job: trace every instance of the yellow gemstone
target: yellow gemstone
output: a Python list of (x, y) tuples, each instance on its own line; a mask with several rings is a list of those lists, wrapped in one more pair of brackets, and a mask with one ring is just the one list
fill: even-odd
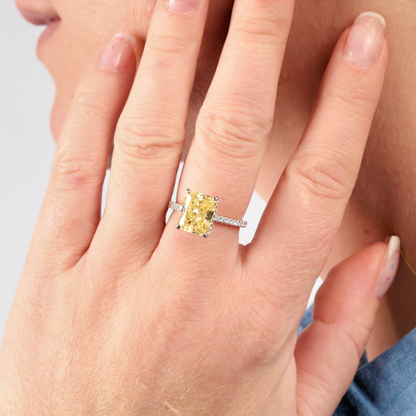
[(218, 201), (214, 198), (204, 194), (191, 191), (187, 191), (185, 200), (181, 214), (179, 219), (178, 228), (185, 231), (197, 234), (201, 236), (208, 236), (212, 230), (213, 218), (218, 206)]

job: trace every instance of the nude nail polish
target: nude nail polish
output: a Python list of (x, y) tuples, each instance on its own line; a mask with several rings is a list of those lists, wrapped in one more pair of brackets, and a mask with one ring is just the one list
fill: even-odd
[(103, 52), (98, 62), (98, 69), (113, 72), (122, 72), (127, 66), (130, 61), (136, 43), (136, 39), (132, 36), (126, 33), (117, 33), (112, 39), (109, 44)]
[(183, 13), (183, 14), (192, 12), (197, 8), (200, 1), (201, 0), (166, 0), (166, 4), (169, 9), (174, 12), (179, 13)]
[(370, 67), (377, 59), (381, 48), (384, 35), (385, 24), (385, 19), (379, 14), (371, 12), (366, 12), (359, 15), (355, 21), (351, 29), (343, 51), (345, 58), (353, 64), (360, 67)]
[(385, 294), (388, 290), (393, 282), (398, 268), (400, 257), (400, 238), (396, 236), (391, 236), (386, 239), (386, 242), (388, 242), (388, 246), (385, 254), (376, 285), (375, 289), (375, 293), (376, 297), (380, 300)]

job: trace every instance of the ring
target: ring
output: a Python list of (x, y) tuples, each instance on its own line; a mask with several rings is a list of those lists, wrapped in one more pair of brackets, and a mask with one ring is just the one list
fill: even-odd
[(178, 224), (176, 228), (202, 236), (206, 238), (210, 235), (214, 222), (216, 222), (231, 226), (244, 228), (248, 226), (246, 221), (229, 218), (222, 216), (216, 215), (218, 207), (219, 199), (218, 197), (213, 197), (187, 189), (185, 200), (183, 206), (172, 201), (169, 202), (169, 208), (182, 212), (181, 213)]

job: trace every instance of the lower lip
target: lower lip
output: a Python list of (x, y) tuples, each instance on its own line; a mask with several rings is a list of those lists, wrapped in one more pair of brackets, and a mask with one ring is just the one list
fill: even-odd
[(57, 29), (61, 22), (61, 19), (56, 19), (49, 23), (48, 25), (44, 31), (43, 31), (38, 40), (37, 46), (37, 50), (39, 50), (42, 46), (52, 35)]

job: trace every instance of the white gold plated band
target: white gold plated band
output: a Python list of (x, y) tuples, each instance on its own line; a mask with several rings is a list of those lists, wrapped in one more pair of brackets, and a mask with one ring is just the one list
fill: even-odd
[[(214, 222), (220, 223), (236, 227), (246, 228), (247, 226), (247, 221), (239, 220), (221, 216), (214, 214), (213, 219)], [(169, 204), (169, 208), (177, 211), (182, 212), (183, 206), (183, 205), (170, 201)]]

